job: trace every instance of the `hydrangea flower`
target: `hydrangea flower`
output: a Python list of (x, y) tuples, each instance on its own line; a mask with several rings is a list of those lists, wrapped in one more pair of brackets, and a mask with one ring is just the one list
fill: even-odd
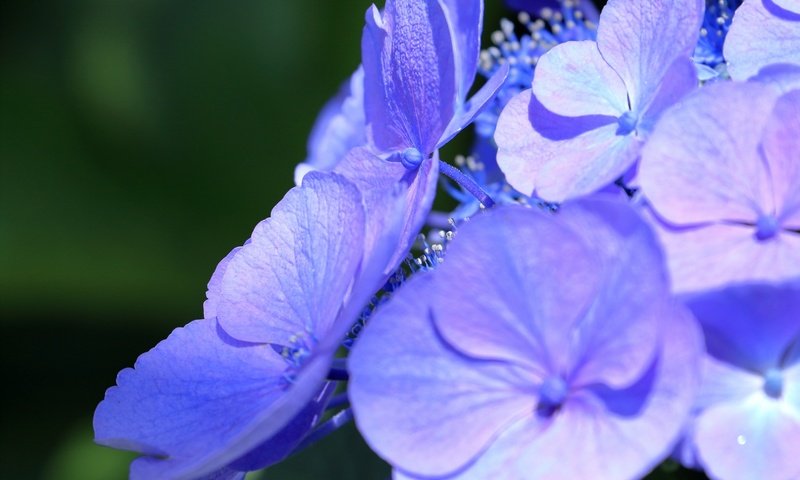
[(741, 0), (705, 0), (706, 7), (698, 41), (694, 51), (693, 58), (697, 66), (700, 79), (705, 81), (726, 76), (726, 67), (723, 55), (723, 46), (734, 15), (734, 11), (741, 5)]
[(396, 192), (389, 190), (384, 200), (383, 229), (368, 222), (360, 191), (350, 182), (336, 174), (311, 173), (274, 208), (271, 217), (257, 226), (250, 241), (224, 258), (210, 282), (205, 318), (179, 329), (138, 359), (134, 368), (123, 370), (95, 412), (94, 425), (97, 443), (142, 453), (131, 465), (131, 478), (241, 478), (240, 472), (259, 469), (288, 455), (319, 419), (335, 386), (326, 381), (334, 354), (345, 333), (383, 280), (382, 267), (394, 250), (403, 200), (395, 198)]
[(797, 454), (797, 447), (800, 443), (800, 326), (797, 315), (800, 310), (800, 282), (780, 284), (743, 284), (692, 298), (687, 304), (699, 321), (705, 334), (708, 353), (704, 361), (704, 380), (697, 402), (698, 411), (691, 440), (700, 462), (710, 477), (734, 480), (765, 479), (792, 479), (800, 477), (800, 458)]
[(641, 187), (657, 217), (656, 224), (666, 251), (675, 291), (682, 292), (714, 288), (733, 282), (753, 280), (778, 281), (800, 275), (800, 165), (797, 160), (800, 156), (800, 90), (779, 97), (778, 90), (768, 84), (725, 82), (702, 88), (667, 112), (645, 148), (640, 169)]
[(727, 61), (729, 75), (736, 80), (745, 80), (754, 76), (763, 68), (771, 64), (786, 63), (800, 65), (800, 3), (796, 0), (745, 0), (736, 11), (724, 45), (724, 56)]
[(698, 365), (703, 343), (693, 318), (670, 298), (661, 252), (649, 228), (628, 204), (606, 200), (587, 200), (565, 204), (556, 216), (525, 207), (499, 206), (464, 223), (448, 249), (447, 260), (433, 272), (417, 275), (378, 310), (351, 352), (349, 393), (359, 429), (371, 447), (395, 467), (395, 478), (515, 479), (520, 478), (593, 478), (599, 471), (609, 478), (627, 478), (645, 474), (668, 454), (691, 405), (699, 382)]
[(601, 13), (596, 41), (570, 42), (557, 46), (541, 57), (536, 68), (531, 90), (521, 93), (511, 101), (500, 116), (495, 137), (498, 147), (498, 162), (509, 183), (521, 192), (530, 195), (534, 193), (547, 201), (560, 201), (597, 191), (621, 177), (635, 165), (644, 139), (648, 136), (662, 111), (697, 86), (697, 75), (690, 57), (696, 45), (703, 9), (703, 0), (610, 0)]
[(579, 10), (589, 20), (593, 22), (597, 22), (599, 15), (596, 7), (591, 0), (505, 0), (506, 5), (511, 9), (539, 15), (544, 12), (560, 12), (565, 10), (571, 13)]

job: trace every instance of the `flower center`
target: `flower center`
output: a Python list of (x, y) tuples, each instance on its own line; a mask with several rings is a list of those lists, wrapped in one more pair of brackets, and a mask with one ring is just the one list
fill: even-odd
[(777, 219), (774, 215), (762, 215), (757, 219), (755, 236), (757, 240), (764, 241), (774, 237), (777, 234), (779, 227)]
[(412, 170), (417, 169), (422, 162), (424, 158), (423, 154), (418, 149), (413, 147), (409, 147), (404, 150), (400, 155), (401, 162), (406, 169)]
[(617, 135), (627, 135), (635, 130), (638, 122), (636, 115), (631, 111), (627, 111), (619, 117), (618, 122), (618, 128), (616, 132)]
[(780, 370), (776, 369), (771, 369), (765, 373), (763, 387), (765, 394), (772, 398), (776, 399), (781, 397), (783, 388), (783, 376)]
[(550, 376), (543, 381), (539, 388), (539, 402), (536, 409), (539, 414), (546, 417), (553, 415), (563, 405), (568, 393), (568, 386), (561, 376)]

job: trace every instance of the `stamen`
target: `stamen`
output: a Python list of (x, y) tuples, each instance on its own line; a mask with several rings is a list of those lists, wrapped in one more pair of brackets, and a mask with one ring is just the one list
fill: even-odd
[(638, 119), (636, 115), (631, 111), (627, 111), (619, 117), (618, 122), (618, 128), (615, 134), (623, 136), (635, 131), (638, 123)]
[(403, 166), (410, 170), (414, 170), (417, 169), (424, 159), (424, 155), (417, 148), (409, 147), (403, 151), (400, 155), (401, 162)]
[(764, 375), (764, 380), (763, 389), (766, 395), (775, 399), (782, 397), (783, 385), (783, 376), (781, 371), (777, 369), (771, 369)]
[(773, 215), (762, 215), (757, 219), (755, 237), (758, 241), (765, 241), (773, 238), (778, 233), (779, 225), (777, 218)]
[(464, 174), (459, 170), (443, 161), (440, 164), (440, 171), (449, 178), (454, 181), (471, 194), (484, 206), (488, 208), (494, 206), (494, 202), (477, 184), (474, 180)]
[(539, 401), (536, 410), (539, 415), (548, 417), (551, 416), (560, 409), (566, 399), (570, 389), (564, 379), (560, 376), (554, 375), (545, 379), (539, 388)]

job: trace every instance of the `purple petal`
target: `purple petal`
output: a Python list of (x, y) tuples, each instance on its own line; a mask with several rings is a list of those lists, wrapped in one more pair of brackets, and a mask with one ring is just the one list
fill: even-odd
[(768, 165), (768, 172), (771, 182), (776, 214), (782, 225), (788, 228), (800, 229), (800, 161), (800, 134), (800, 90), (796, 90), (779, 98), (763, 132), (762, 148)]
[(664, 110), (673, 105), (693, 90), (698, 87), (697, 73), (694, 62), (686, 57), (678, 57), (666, 73), (654, 96), (643, 114), (638, 126), (638, 131), (648, 134), (652, 132), (657, 121)]
[(580, 117), (562, 117), (547, 111), (529, 91), (524, 91), (512, 99), (500, 115), (495, 135), (498, 146), (497, 160), (509, 183), (523, 193), (533, 193), (534, 188), (539, 196), (550, 201), (560, 201), (585, 195), (601, 189), (623, 175), (637, 160), (641, 142), (634, 137), (617, 135), (617, 123), (615, 118), (603, 115), (592, 115)]
[(305, 161), (297, 166), (295, 170), (295, 183), (299, 186), (302, 182), (303, 176), (310, 171), (332, 171), (350, 149), (366, 144), (366, 122), (364, 110), (364, 69), (360, 67), (342, 87), (339, 93), (325, 105), (316, 120), (308, 142), (308, 156)]
[[(543, 376), (570, 368), (562, 354), (570, 354), (568, 346), (562, 344), (567, 330), (589, 306), (600, 285), (600, 264), (580, 238), (554, 218), (536, 210), (508, 207), (487, 212), (459, 228), (459, 240), (448, 248), (448, 261), (437, 269), (437, 296), (432, 302), (437, 326), (444, 338), (458, 350), (472, 357), (507, 361), (526, 367)], [(496, 260), (487, 265), (487, 255)], [(562, 323), (554, 324), (557, 317)]]
[(434, 286), (430, 275), (411, 279), (373, 318), (358, 340), (348, 360), (350, 374), (349, 393), (358, 427), (371, 447), (390, 463), (418, 475), (430, 476), (447, 474), (460, 468), (480, 452), (498, 432), (515, 419), (534, 412), (536, 395), (521, 394), (519, 390), (534, 384), (529, 375), (506, 365), (494, 363), (477, 364), (451, 350), (440, 341), (431, 321), (425, 300)]
[(781, 233), (763, 242), (756, 239), (754, 227), (740, 225), (712, 224), (695, 228), (679, 230), (667, 227), (655, 221), (656, 230), (667, 254), (667, 261), (673, 284), (673, 290), (677, 293), (694, 292), (717, 288), (733, 282), (757, 281), (774, 282), (800, 276), (800, 234)]
[(797, 478), (800, 474), (800, 458), (797, 454), (797, 447), (800, 443), (800, 416), (783, 402), (772, 399), (761, 393), (755, 393), (743, 401), (719, 404), (704, 411), (698, 420), (695, 438), (701, 462), (711, 477), (747, 480), (757, 478)]
[[(283, 376), (287, 363), (268, 346), (241, 343), (221, 335), (214, 320), (199, 320), (173, 332), (168, 338), (138, 359), (134, 368), (120, 371), (116, 387), (110, 388), (95, 412), (94, 426), (97, 443), (136, 451), (152, 458), (135, 462), (132, 472), (135, 478), (154, 478), (197, 477), (215, 472), (237, 460), (277, 433), (285, 443), (271, 447), (281, 449), (273, 454), (278, 457), (287, 454), (311, 426), (313, 419), (324, 406), (325, 398), (312, 399), (320, 391), (327, 366), (324, 362), (312, 362), (288, 389)], [(304, 407), (306, 411), (291, 429), (283, 430)]]
[(480, 52), (480, 42), (483, 20), (483, 11), (484, 5), (483, 0), (439, 0), (450, 27), (450, 35), (453, 41), (455, 73), (457, 84), (457, 98), (460, 102), (464, 101), (472, 85), (477, 69), (477, 65)]
[(453, 115), (456, 97), (455, 70), (451, 37), (443, 9), (439, 2), (420, 2), (413, 0), (387, 0), (382, 23), (377, 17), (377, 10), (373, 7), (367, 12), (367, 24), (362, 42), (362, 53), (365, 72), (365, 111), (375, 145), (385, 151), (396, 149), (400, 146), (417, 148), (424, 153), (431, 153)]
[(724, 44), (723, 53), (728, 65), (728, 72), (734, 80), (745, 80), (755, 75), (765, 66), (779, 63), (800, 64), (800, 21), (783, 19), (771, 13), (761, 0), (746, 0), (736, 11)]
[(800, 283), (776, 286), (767, 284), (744, 284), (689, 299), (686, 303), (703, 327), (708, 353), (714, 358), (756, 373), (765, 373), (771, 368), (781, 368), (784, 355), (793, 341), (800, 339), (800, 325), (797, 321), (797, 314), (800, 310)]
[(788, 12), (796, 14), (800, 14), (800, 0), (765, 0), (765, 5), (771, 2), (776, 6)]
[[(649, 363), (656, 346), (657, 326), (668, 290), (659, 248), (649, 228), (630, 207), (621, 203), (597, 200), (564, 205), (555, 218), (529, 209), (506, 208), (476, 218), (459, 229), (459, 241), (453, 243), (448, 251), (448, 260), (437, 272), (438, 289), (432, 303), (436, 324), (444, 338), (457, 349), (470, 356), (487, 359), (499, 359), (523, 366), (543, 376), (567, 372), (574, 386), (600, 382), (613, 386), (624, 386), (634, 380)], [(491, 268), (487, 268), (486, 252), (513, 252), (513, 257), (500, 256)], [(637, 264), (649, 266), (631, 270), (634, 259)]]
[(597, 38), (597, 45), (603, 57), (622, 79), (629, 94), (631, 109), (640, 113), (650, 103), (669, 68), (677, 57), (690, 56), (696, 45), (704, 10), (704, 0), (609, 0), (601, 12)]
[(236, 247), (220, 261), (207, 285), (206, 300), (203, 305), (204, 318), (209, 319), (216, 317), (217, 305), (221, 296), (222, 279), (229, 263), (232, 258), (240, 251), (242, 247)]
[[(417, 170), (408, 170), (399, 163), (383, 160), (362, 147), (351, 151), (337, 167), (336, 171), (355, 184), (362, 193), (366, 211), (365, 251), (367, 259), (375, 249), (381, 247), (380, 241), (392, 242), (394, 252), (384, 263), (384, 273), (391, 273), (399, 264), (406, 255), (428, 216), (435, 196), (438, 174), (438, 154), (424, 161)], [(385, 239), (387, 221), (395, 215), (393, 204), (386, 197), (398, 188), (403, 191), (400, 226), (396, 239)]]
[(399, 150), (410, 145), (410, 141), (401, 125), (397, 124), (395, 114), (396, 106), (393, 99), (389, 97), (388, 86), (391, 82), (391, 73), (384, 64), (386, 52), (391, 51), (391, 40), (382, 16), (378, 8), (373, 5), (367, 11), (365, 17), (365, 25), (361, 42), (362, 52), (362, 63), (364, 70), (364, 106), (367, 125), (367, 136), (371, 143), (381, 150), (388, 151)]
[(666, 457), (681, 431), (682, 419), (686, 418), (699, 385), (698, 364), (702, 351), (702, 338), (693, 319), (678, 309), (669, 318), (670, 327), (665, 329), (659, 359), (641, 381), (625, 390), (602, 394), (583, 392), (568, 400), (563, 409), (547, 423), (532, 419), (521, 420), (503, 432), (469, 469), (447, 480), (488, 478), (504, 480), (566, 478), (596, 478), (599, 471), (609, 478), (641, 478)]
[(776, 93), (768, 86), (756, 84), (742, 84), (729, 82), (715, 84), (702, 88), (665, 113), (644, 148), (638, 174), (638, 181), (654, 209), (670, 223), (681, 225), (720, 220), (755, 222), (761, 212), (770, 213), (774, 210), (768, 175), (758, 153), (762, 129), (772, 110)]
[(225, 331), (240, 340), (285, 345), (296, 335), (309, 339), (324, 337), (336, 319), (362, 258), (364, 245), (364, 213), (361, 194), (351, 182), (336, 174), (313, 173), (306, 176), (302, 186), (293, 188), (273, 210), (271, 218), (260, 223), (254, 230), (251, 243), (244, 246), (228, 265), (222, 280), (221, 295), (217, 305), (217, 316)]
[(536, 148), (545, 141), (534, 129), (529, 119), (529, 107), (532, 96), (531, 90), (525, 90), (512, 98), (503, 110), (499, 118), (494, 138), (498, 147), (497, 158), (497, 163), (509, 184), (521, 193), (532, 196), (535, 186), (537, 173), (548, 158)]
[(503, 85), (508, 75), (509, 69), (509, 65), (501, 65), (487, 82), (472, 96), (467, 104), (465, 109), (455, 114), (438, 143), (437, 148), (441, 147), (448, 142), (463, 129), (470, 124), (496, 94)]
[(787, 93), (796, 89), (800, 89), (800, 65), (784, 63), (778, 64), (771, 64), (759, 70), (757, 75), (748, 79), (751, 81), (766, 83), (774, 86), (784, 93)]
[(559, 115), (573, 117), (589, 115), (605, 115), (617, 117), (628, 110), (626, 88), (619, 76), (604, 60), (593, 41), (575, 41), (558, 45), (542, 56), (536, 66), (533, 82), (533, 93), (545, 108)]
[(597, 191), (610, 184), (627, 172), (637, 161), (641, 147), (641, 141), (632, 135), (617, 135), (617, 126), (612, 124), (591, 130), (572, 139), (554, 143), (547, 148), (553, 155), (552, 160), (545, 164), (539, 173), (536, 190), (538, 195), (549, 201), (561, 201), (586, 195)]

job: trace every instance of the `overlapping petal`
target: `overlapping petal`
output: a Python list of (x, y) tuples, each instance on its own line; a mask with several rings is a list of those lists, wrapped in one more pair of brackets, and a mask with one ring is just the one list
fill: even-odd
[(677, 57), (691, 55), (697, 42), (704, 9), (704, 0), (652, 0), (646, 1), (610, 0), (602, 10), (597, 37), (597, 46), (605, 60), (621, 78), (627, 89), (632, 110), (641, 112), (654, 96), (666, 73)]
[(775, 90), (767, 86), (758, 84), (718, 83), (699, 90), (665, 114), (644, 149), (638, 175), (640, 185), (657, 212), (670, 222), (682, 225), (722, 220), (754, 222), (761, 212), (770, 213), (774, 211), (774, 204), (767, 170), (758, 153), (763, 127), (772, 112), (776, 96)]
[[(756, 75), (763, 68), (772, 64), (786, 63), (800, 65), (800, 12), (793, 14), (779, 16), (775, 10), (776, 5), (768, 6), (775, 0), (746, 0), (736, 11), (724, 45), (723, 52), (728, 64), (728, 72), (734, 80), (745, 80)], [(790, 7), (790, 1), (783, 4)]]
[[(147, 456), (132, 467), (133, 478), (195, 478), (218, 471), (251, 452), (265, 441), (283, 430), (282, 443), (270, 445), (269, 456), (258, 456), (259, 460), (279, 459), (287, 454), (305, 433), (324, 406), (330, 392), (321, 387), (327, 366), (314, 363), (293, 386), (287, 387), (282, 375), (286, 368), (286, 361), (269, 346), (239, 342), (221, 333), (215, 320), (198, 320), (176, 330), (156, 347), (139, 358), (134, 368), (120, 371), (116, 386), (109, 389), (95, 412), (94, 424), (96, 439), (100, 444), (137, 451)], [(296, 417), (297, 423), (284, 429)], [(323, 393), (313, 401), (314, 392)]]
[(365, 215), (359, 190), (350, 182), (338, 175), (313, 173), (306, 176), (302, 187), (291, 190), (273, 210), (270, 218), (260, 223), (253, 232), (250, 243), (246, 245), (229, 261), (221, 285), (221, 297), (217, 304), (217, 316), (224, 330), (239, 340), (284, 345), (294, 336), (313, 338), (328, 331), (335, 320), (361, 261), (364, 243)]
[(505, 426), (521, 416), (530, 414), (535, 407), (535, 395), (524, 393), (533, 383), (530, 376), (505, 364), (488, 362), (478, 366), (442, 343), (432, 321), (426, 300), (434, 284), (429, 275), (411, 280), (375, 317), (357, 342), (348, 361), (351, 377), (349, 392), (358, 427), (374, 450), (395, 465), (402, 465), (419, 475), (436, 476), (456, 471), (478, 454)]
[(419, 2), (411, 0), (387, 0), (382, 18), (374, 5), (367, 13), (367, 21), (362, 42), (362, 59), (365, 71), (365, 111), (374, 144), (383, 151), (390, 151), (401, 146), (414, 147), (423, 152), (432, 152), (453, 115), (456, 102), (456, 85), (454, 53), (450, 30), (440, 2)]

